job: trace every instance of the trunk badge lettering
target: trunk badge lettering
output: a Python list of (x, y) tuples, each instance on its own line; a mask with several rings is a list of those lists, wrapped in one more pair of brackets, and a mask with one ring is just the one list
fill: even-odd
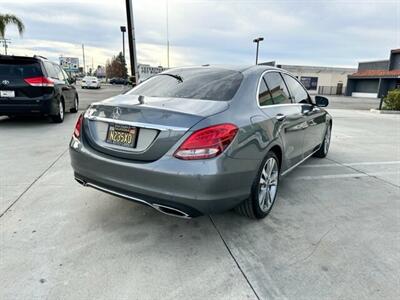
[(1, 83), (4, 85), (7, 85), (11, 82), (7, 80), (3, 80)]

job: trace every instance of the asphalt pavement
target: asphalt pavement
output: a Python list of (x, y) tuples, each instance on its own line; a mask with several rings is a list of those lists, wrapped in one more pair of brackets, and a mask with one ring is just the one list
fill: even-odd
[[(310, 159), (282, 179), (276, 204), (268, 218), (258, 221), (250, 220), (233, 212), (187, 220), (166, 216), (148, 207), (130, 202), (80, 185), (74, 181), (67, 149), (77, 114), (67, 114), (63, 124), (54, 124), (45, 119), (0, 119), (0, 299), (400, 299), (400, 116), (372, 114), (365, 107), (375, 106), (375, 102), (368, 104), (344, 98), (337, 100), (333, 97), (329, 111), (333, 116), (333, 129), (330, 153), (325, 159)], [(99, 90), (79, 90), (81, 110), (91, 103), (120, 93), (124, 88), (120, 86), (106, 86)]]

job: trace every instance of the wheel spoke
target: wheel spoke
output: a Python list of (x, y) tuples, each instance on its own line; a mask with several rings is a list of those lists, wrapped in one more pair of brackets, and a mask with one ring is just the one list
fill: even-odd
[(265, 167), (264, 167), (262, 171), (262, 174), (261, 175), (263, 179), (266, 179), (267, 177), (267, 173)]
[(267, 189), (266, 198), (265, 205), (265, 209), (268, 209), (270, 206), (271, 197), (270, 196), (269, 189)]
[(259, 195), (259, 202), (261, 209), (265, 204), (266, 195), (269, 193), (267, 193), (267, 189), (265, 188), (263, 189), (261, 189)]

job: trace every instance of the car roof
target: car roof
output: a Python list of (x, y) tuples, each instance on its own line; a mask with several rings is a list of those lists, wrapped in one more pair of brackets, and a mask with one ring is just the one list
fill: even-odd
[(31, 56), (27, 56), (9, 55), (1, 55), (0, 53), (0, 58), (13, 59), (28, 59), (37, 60), (50, 61), (45, 57), (37, 55)]
[(245, 73), (250, 73), (254, 72), (256, 73), (263, 72), (266, 70), (273, 70), (282, 71), (282, 69), (266, 65), (239, 65), (217, 64), (213, 65), (209, 64), (204, 64), (206, 65), (199, 65), (180, 67), (175, 68), (171, 69), (168, 69), (164, 72), (168, 73), (169, 70), (179, 69), (192, 68), (203, 68), (222, 69), (236, 71), (242, 73), (247, 72)]

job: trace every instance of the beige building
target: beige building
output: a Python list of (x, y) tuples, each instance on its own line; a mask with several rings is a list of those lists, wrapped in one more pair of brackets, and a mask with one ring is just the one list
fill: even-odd
[(152, 76), (161, 72), (167, 69), (161, 66), (154, 67), (149, 65), (150, 64), (138, 64), (138, 68), (139, 82), (141, 82)]
[[(310, 93), (327, 94), (329, 95), (336, 94), (340, 95), (345, 93), (346, 89), (348, 75), (353, 74), (358, 69), (352, 68), (328, 67), (311, 66), (289, 65), (283, 65), (279, 64), (275, 67), (281, 68), (295, 75), (303, 84), (307, 89)], [(264, 63), (266, 64), (275, 66), (275, 62)]]

